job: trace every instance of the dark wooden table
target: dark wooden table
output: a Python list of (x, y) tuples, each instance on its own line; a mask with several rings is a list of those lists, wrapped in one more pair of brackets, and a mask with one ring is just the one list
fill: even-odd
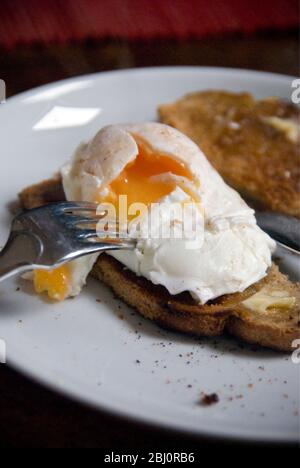
[[(91, 42), (81, 45), (20, 47), (11, 51), (0, 50), (0, 78), (6, 80), (8, 96), (53, 81), (77, 75), (105, 70), (147, 66), (178, 65), (193, 65), (235, 67), (295, 75), (299, 74), (298, 56), (299, 52), (297, 31), (276, 34), (272, 33), (250, 37), (232, 37), (180, 43), (174, 41), (131, 43), (119, 40), (97, 43)], [(94, 447), (116, 449), (128, 448), (135, 449), (169, 449), (197, 451), (204, 446), (219, 444), (218, 441), (201, 440), (165, 431), (142, 426), (95, 411), (55, 394), (13, 371), (6, 366), (0, 364), (0, 447)]]

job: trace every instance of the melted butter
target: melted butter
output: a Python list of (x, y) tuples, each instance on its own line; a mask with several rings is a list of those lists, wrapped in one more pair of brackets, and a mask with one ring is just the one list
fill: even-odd
[(274, 308), (289, 309), (293, 307), (296, 301), (295, 297), (288, 296), (284, 291), (269, 291), (265, 288), (261, 288), (263, 289), (241, 303), (249, 309), (255, 311), (255, 312), (266, 313), (269, 309)]
[(297, 142), (299, 138), (300, 131), (300, 127), (298, 123), (291, 119), (285, 119), (277, 117), (273, 116), (275, 117), (268, 117), (263, 120), (277, 130), (283, 132), (285, 135), (287, 139), (293, 143), (297, 143)]

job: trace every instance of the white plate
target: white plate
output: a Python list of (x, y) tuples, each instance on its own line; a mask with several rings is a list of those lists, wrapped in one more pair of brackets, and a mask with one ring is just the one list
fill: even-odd
[[(106, 288), (91, 280), (82, 295), (76, 299), (53, 305), (33, 294), (30, 286), (21, 285), (21, 291), (16, 291), (18, 280), (0, 284), (0, 337), (6, 341), (8, 363), (52, 388), (100, 408), (143, 421), (196, 434), (256, 440), (295, 441), (299, 438), (299, 366), (292, 363), (291, 356), (260, 349), (254, 351), (250, 346), (240, 347), (232, 339), (201, 340), (163, 330), (139, 316), (115, 299)], [(104, 124), (155, 119), (158, 104), (171, 101), (190, 91), (212, 88), (251, 92), (258, 97), (275, 95), (290, 99), (292, 78), (263, 73), (226, 69), (180, 67), (170, 68), (144, 69), (97, 74), (64, 81), (39, 88), (12, 98), (0, 107), (1, 173), (0, 245), (4, 243), (8, 232), (9, 216), (7, 206), (23, 187), (49, 176), (67, 160), (79, 142), (90, 137)], [(198, 404), (201, 391), (219, 394), (220, 402), (207, 408)], [(283, 267), (295, 276), (298, 272), (294, 257), (287, 256)], [(77, 108), (70, 113), (68, 107)]]

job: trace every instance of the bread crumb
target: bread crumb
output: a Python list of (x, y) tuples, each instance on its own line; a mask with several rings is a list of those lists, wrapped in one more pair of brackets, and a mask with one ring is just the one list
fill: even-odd
[(201, 393), (201, 395), (200, 404), (204, 406), (209, 406), (213, 404), (215, 404), (219, 402), (219, 396), (215, 393), (209, 394)]

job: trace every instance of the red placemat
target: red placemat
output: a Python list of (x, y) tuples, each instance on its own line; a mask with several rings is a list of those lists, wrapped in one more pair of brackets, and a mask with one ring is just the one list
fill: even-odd
[(195, 38), (239, 32), (246, 33), (267, 29), (283, 29), (296, 27), (299, 23), (298, 6), (298, 0), (0, 0), (0, 45), (7, 47), (12, 47), (20, 43), (37, 43), (66, 42), (72, 40), (84, 40), (88, 38), (98, 39), (111, 37), (129, 39), (174, 38), (182, 39), (191, 37)]

